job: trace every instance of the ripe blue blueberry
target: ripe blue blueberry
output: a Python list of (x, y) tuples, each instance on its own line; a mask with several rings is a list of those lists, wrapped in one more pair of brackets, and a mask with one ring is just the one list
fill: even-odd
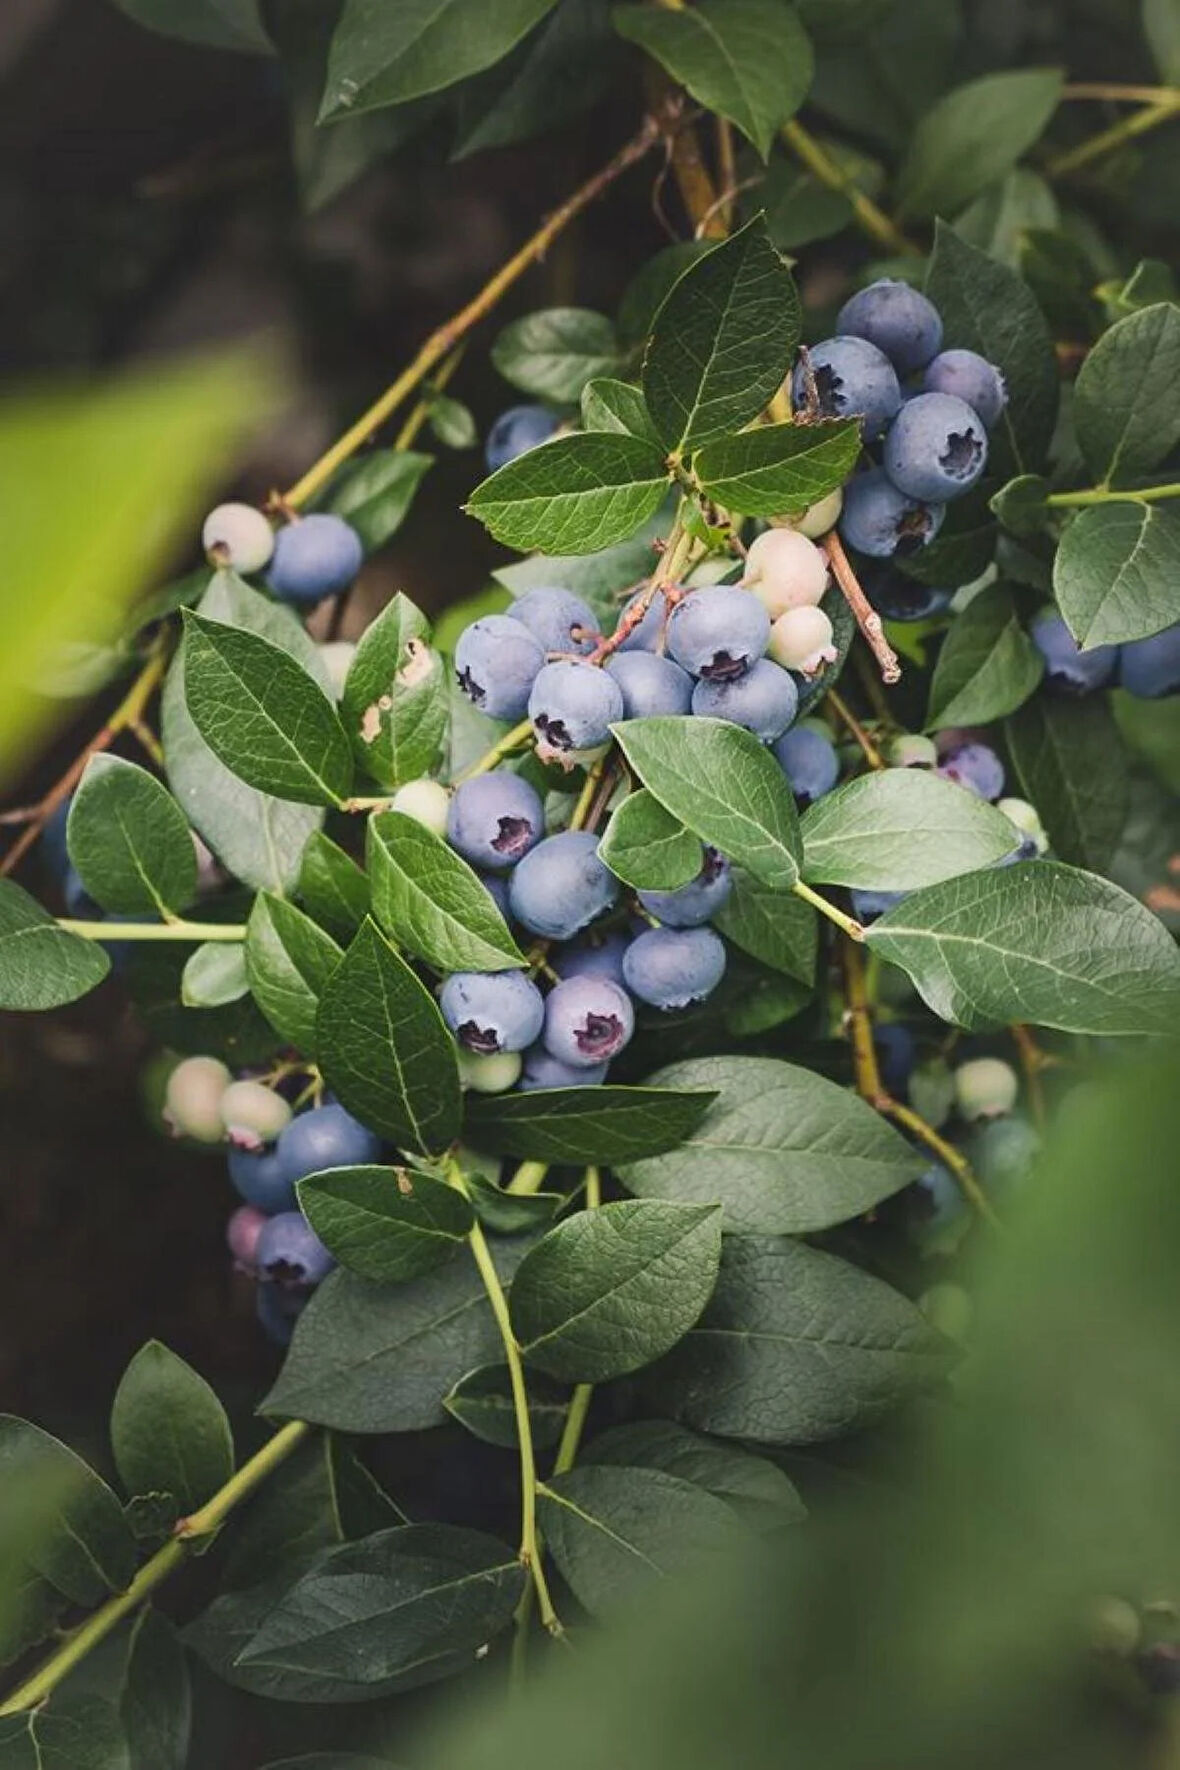
[(931, 502), (951, 500), (970, 489), (980, 478), (987, 463), (987, 432), (980, 417), (966, 402), (950, 394), (926, 393), (907, 401), (891, 425), (885, 439), (883, 461), (888, 476), (906, 497)]
[(279, 1285), (286, 1289), (309, 1288), (317, 1286), (334, 1266), (334, 1259), (298, 1209), (279, 1213), (269, 1219), (258, 1236), (255, 1252), (255, 1263), (261, 1281)]
[(549, 965), (561, 979), (583, 976), (605, 977), (623, 986), (623, 958), (631, 937), (618, 930), (596, 939), (591, 935), (556, 949), (549, 956)]
[(579, 933), (618, 900), (620, 884), (597, 855), (598, 837), (583, 831), (565, 831), (541, 841), (518, 865), (511, 876), (509, 893), (512, 915), (530, 932), (550, 939), (567, 940)]
[(1081, 696), (1104, 687), (1111, 679), (1119, 662), (1119, 648), (1112, 645), (1100, 645), (1083, 651), (1060, 615), (1051, 609), (1044, 609), (1032, 620), (1029, 636), (1045, 661), (1047, 685), (1061, 692)]
[(537, 1044), (525, 1054), (523, 1071), (519, 1086), (522, 1092), (544, 1089), (601, 1085), (605, 1080), (609, 1065), (605, 1062), (589, 1065), (572, 1066), (553, 1057), (542, 1044)]
[(942, 321), (937, 309), (927, 297), (906, 282), (882, 278), (854, 294), (842, 307), (837, 317), (837, 331), (867, 339), (888, 357), (899, 376), (905, 377), (929, 363), (939, 350), (943, 332)]
[(668, 621), (667, 644), (673, 659), (691, 675), (718, 682), (738, 678), (765, 653), (770, 637), (770, 618), (760, 601), (747, 591), (730, 585), (705, 586), (684, 597), (674, 608)]
[(1119, 661), (1119, 684), (1135, 697), (1157, 698), (1180, 691), (1180, 621), (1154, 635), (1121, 646)]
[(833, 789), (839, 777), (840, 765), (836, 749), (827, 737), (809, 726), (800, 726), (784, 734), (773, 746), (773, 752), (784, 772), (798, 801), (805, 805), (812, 803)]
[(955, 395), (974, 409), (989, 430), (998, 422), (1007, 401), (1006, 385), (1000, 370), (975, 352), (965, 349), (951, 349), (938, 354), (926, 367), (923, 379), (923, 391)]
[(342, 517), (316, 512), (283, 527), (277, 532), (267, 582), (276, 595), (286, 601), (297, 604), (313, 604), (325, 597), (339, 593), (351, 585), (363, 561), (363, 547), (359, 535)]
[(610, 724), (623, 718), (624, 705), (621, 688), (605, 670), (585, 662), (564, 660), (546, 664), (535, 678), (528, 700), (528, 712), (543, 752), (561, 755), (595, 748), (610, 740)]
[(592, 651), (600, 638), (598, 621), (593, 612), (583, 600), (564, 588), (543, 587), (528, 591), (514, 601), (510, 614), (529, 629), (547, 654), (576, 652), (584, 655)]
[(1004, 768), (998, 756), (989, 746), (978, 742), (969, 742), (946, 752), (936, 771), (940, 776), (970, 791), (983, 800), (994, 801), (1002, 796), (1005, 782)]
[(290, 1344), (296, 1322), (311, 1295), (309, 1289), (287, 1288), (274, 1284), (258, 1285), (255, 1301), (257, 1319), (268, 1339), (280, 1348)]
[[(828, 418), (862, 417), (864, 438), (872, 442), (892, 420), (901, 406), (901, 392), (896, 371), (890, 361), (874, 344), (854, 335), (835, 336), (809, 348), (810, 371), (818, 402), (819, 415)], [(810, 382), (802, 362), (794, 371), (792, 382), (792, 402), (796, 410), (807, 410)]]
[(378, 1161), (381, 1151), (380, 1139), (336, 1101), (299, 1113), (280, 1135), (274, 1149), (291, 1183), (312, 1173), (335, 1167), (370, 1164)]
[(689, 713), (694, 682), (687, 672), (669, 658), (644, 650), (623, 648), (610, 657), (605, 666), (607, 672), (619, 686), (623, 699), (624, 717), (628, 719), (661, 715), (681, 715)]
[(798, 707), (798, 690), (789, 672), (766, 658), (760, 658), (741, 676), (733, 680), (699, 680), (693, 692), (691, 705), (693, 714), (719, 718), (736, 724), (750, 731), (766, 744), (782, 736), (794, 718)]
[(948, 607), (954, 595), (954, 590), (920, 583), (890, 564), (871, 567), (861, 575), (862, 584), (872, 605), (885, 619), (902, 622), (914, 622), (927, 619)]
[(732, 891), (732, 878), (729, 862), (714, 849), (706, 847), (702, 868), (696, 879), (674, 891), (642, 891), (638, 893), (639, 902), (664, 925), (676, 928), (696, 927), (705, 923), (722, 908)]
[(510, 616), (494, 615), (480, 618), (465, 629), (457, 643), (455, 653), (456, 676), (461, 689), (479, 710), (493, 718), (518, 720), (524, 716), (533, 682), (545, 662), (543, 648), (527, 627)]
[(938, 533), (945, 516), (944, 505), (908, 497), (896, 487), (882, 469), (874, 468), (854, 476), (847, 484), (839, 527), (843, 540), (859, 552), (874, 558), (889, 558), (895, 555), (905, 556), (928, 544)]
[(537, 791), (519, 775), (501, 770), (474, 777), (457, 785), (449, 806), (446, 831), (449, 842), (471, 865), (495, 871), (515, 865), (544, 835), (544, 810)]
[(627, 1045), (634, 1031), (634, 1011), (626, 991), (607, 977), (578, 975), (559, 982), (546, 997), (542, 1042), (550, 1055), (575, 1068), (592, 1067), (611, 1060)]
[(521, 404), (507, 409), (493, 422), (485, 441), (485, 460), (489, 473), (493, 473), (522, 454), (549, 439), (559, 426), (558, 416), (544, 406), (536, 404)]
[(488, 872), (479, 872), (480, 880), (491, 897), (502, 915), (507, 920), (511, 914), (507, 879)]
[(934, 1161), (914, 1186), (912, 1192), (915, 1205), (915, 1214), (910, 1226), (911, 1238), (931, 1252), (951, 1252), (962, 1237), (969, 1225), (966, 1202), (954, 1176), (943, 1164)]
[[(651, 599), (643, 616), (619, 644), (615, 656), (637, 650), (651, 652), (662, 651), (668, 613), (666, 597), (658, 591)], [(644, 588), (633, 594), (623, 606), (616, 627), (616, 632), (634, 608), (648, 594)]]
[(854, 888), (850, 892), (853, 915), (858, 922), (866, 924), (885, 914), (902, 902), (907, 894), (902, 892), (878, 891)]
[(899, 1022), (885, 1022), (874, 1027), (873, 1040), (882, 1081), (887, 1091), (904, 1100), (917, 1055), (914, 1037), (908, 1028)]
[(445, 980), (440, 995), (440, 1007), (445, 1021), (465, 1049), (481, 1054), (522, 1051), (540, 1035), (545, 1006), (539, 990), (523, 970), (488, 973), (454, 973)]
[(249, 1205), (268, 1215), (295, 1208), (294, 1180), (276, 1148), (255, 1151), (231, 1148), (228, 1157), (229, 1179), (240, 1197)]
[(721, 981), (726, 965), (725, 947), (713, 930), (705, 927), (662, 927), (641, 933), (630, 945), (623, 965), (628, 989), (642, 1001), (665, 1011), (680, 1009), (707, 998)]

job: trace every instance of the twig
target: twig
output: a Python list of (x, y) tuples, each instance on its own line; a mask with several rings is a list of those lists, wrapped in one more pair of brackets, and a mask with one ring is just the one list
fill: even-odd
[(718, 217), (725, 232), (732, 226), (734, 202), (737, 192), (736, 160), (732, 124), (725, 118), (718, 115), (715, 119), (715, 138), (718, 176), (721, 189), (718, 199)]
[(1010, 1029), (1021, 1063), (1033, 1122), (1040, 1131), (1044, 1129), (1047, 1117), (1046, 1101), (1042, 1076), (1044, 1069), (1051, 1066), (1051, 1061), (1039, 1047), (1029, 1027), (1023, 1023), (1014, 1023)]
[(784, 140), (807, 169), (824, 185), (844, 196), (849, 203), (858, 226), (874, 242), (901, 256), (921, 255), (921, 250), (860, 188), (853, 179), (796, 118), (783, 125), (781, 132)]
[(866, 761), (872, 770), (881, 770), (886, 766), (880, 753), (860, 722), (842, 698), (834, 689), (828, 689), (826, 696), (834, 711), (861, 749)]
[(858, 580), (837, 533), (833, 530), (822, 545), (832, 571), (865, 639), (878, 663), (883, 681), (888, 685), (900, 680), (901, 670), (897, 656), (885, 637), (881, 617), (869, 602)]
[(1166, 101), (1148, 104), (1112, 126), (1089, 137), (1074, 147), (1050, 159), (1043, 169), (1047, 177), (1057, 178), (1073, 173), (1138, 137), (1180, 116), (1180, 92), (1173, 92)]
[(429, 419), (432, 402), (431, 395), (441, 392), (452, 378), (462, 360), (466, 345), (460, 345), (442, 365), (428, 388), (419, 400), (402, 426), (395, 439), (394, 448), (400, 452), (410, 449), (423, 425)]

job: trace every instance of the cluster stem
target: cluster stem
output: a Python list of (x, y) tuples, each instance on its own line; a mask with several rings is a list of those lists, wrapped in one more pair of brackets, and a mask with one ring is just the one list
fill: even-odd
[(794, 117), (782, 126), (781, 137), (797, 158), (812, 175), (828, 188), (844, 196), (851, 208), (857, 225), (870, 240), (899, 256), (918, 256), (922, 251), (857, 184), (853, 178), (798, 120)]
[(901, 669), (898, 657), (885, 636), (881, 617), (868, 600), (837, 533), (833, 529), (821, 545), (833, 574), (865, 640), (878, 664), (883, 682), (891, 686), (900, 679)]

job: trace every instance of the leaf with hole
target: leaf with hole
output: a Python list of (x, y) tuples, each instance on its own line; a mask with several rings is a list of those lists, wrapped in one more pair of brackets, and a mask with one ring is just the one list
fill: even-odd
[(340, 712), (358, 767), (384, 788), (392, 789), (430, 772), (438, 758), (447, 732), (449, 702), (447, 672), (441, 656), (431, 645), (431, 629), (425, 617), (409, 599), (398, 592), (361, 636), (343, 688)]

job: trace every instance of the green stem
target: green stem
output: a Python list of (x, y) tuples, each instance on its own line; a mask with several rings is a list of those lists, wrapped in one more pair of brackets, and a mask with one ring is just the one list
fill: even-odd
[(531, 1195), (537, 1193), (543, 1185), (548, 1173), (548, 1164), (535, 1161), (522, 1163), (513, 1176), (505, 1190), (515, 1195)]
[(794, 893), (815, 908), (853, 940), (860, 942), (864, 940), (864, 929), (860, 924), (825, 898), (814, 891), (800, 879), (792, 888)]
[(1057, 178), (1074, 172), (1124, 145), (1129, 141), (1156, 128), (1180, 115), (1180, 93), (1164, 101), (1145, 106), (1106, 129), (1099, 132), (1049, 161), (1045, 169), (1047, 176)]
[(94, 941), (166, 941), (170, 940), (240, 942), (246, 938), (246, 926), (237, 924), (204, 924), (179, 920), (166, 923), (145, 923), (79, 920), (63, 918), (56, 924), (65, 931)]
[(533, 733), (531, 721), (526, 718), (504, 735), (497, 743), (475, 762), (460, 772), (455, 778), (455, 784), (493, 770), (504, 757), (523, 747), (531, 740)]
[(781, 132), (784, 140), (802, 163), (822, 184), (844, 196), (850, 205), (857, 224), (869, 239), (900, 256), (920, 255), (921, 250), (860, 188), (840, 164), (795, 118), (783, 125)]
[(201, 1510), (178, 1522), (174, 1536), (143, 1564), (126, 1590), (106, 1602), (0, 1705), (0, 1715), (17, 1713), (42, 1703), (75, 1667), (187, 1559), (189, 1540), (217, 1529), (232, 1509), (285, 1460), (311, 1429), (303, 1422), (295, 1421), (284, 1427), (262, 1447)]
[(1101, 486), (1075, 491), (1058, 492), (1048, 495), (1046, 502), (1048, 506), (1062, 508), (1093, 506), (1111, 502), (1139, 502), (1148, 503), (1180, 497), (1180, 483), (1171, 482), (1162, 485), (1126, 490)]

